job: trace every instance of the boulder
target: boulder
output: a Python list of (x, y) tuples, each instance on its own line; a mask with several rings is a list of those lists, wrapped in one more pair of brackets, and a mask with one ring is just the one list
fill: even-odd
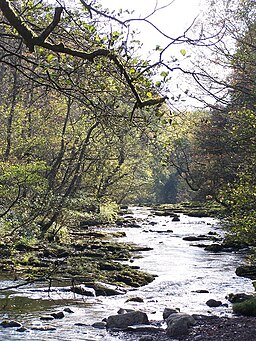
[(163, 319), (165, 320), (172, 314), (180, 312), (176, 309), (172, 308), (165, 308), (163, 312)]
[(0, 324), (3, 328), (7, 328), (20, 327), (22, 326), (21, 323), (18, 322), (13, 320), (3, 320)]
[(123, 288), (119, 288), (116, 286), (104, 283), (98, 282), (88, 282), (83, 286), (86, 287), (89, 291), (89, 288), (92, 288), (95, 292), (96, 296), (104, 296), (121, 295), (127, 292)]
[(256, 278), (256, 266), (241, 266), (236, 269), (236, 275), (239, 276), (249, 278), (255, 280)]
[(235, 294), (231, 293), (232, 294), (229, 294), (227, 298), (230, 301), (228, 302), (235, 303), (240, 303), (246, 300), (250, 299), (254, 297), (253, 295), (249, 295), (244, 293), (239, 293)]
[(222, 305), (222, 303), (223, 302), (212, 299), (210, 299), (206, 302), (207, 306), (212, 307), (218, 307)]
[(242, 302), (233, 304), (233, 312), (236, 314), (247, 316), (256, 316), (256, 298), (254, 297), (255, 298), (248, 299)]
[(107, 320), (107, 328), (112, 329), (118, 329), (123, 330), (127, 329), (128, 326), (145, 324), (147, 325), (150, 323), (146, 314), (140, 311), (133, 311), (135, 312), (131, 312), (123, 314), (113, 315), (108, 317)]
[(71, 292), (85, 296), (89, 296), (92, 297), (96, 296), (95, 291), (93, 288), (87, 287), (84, 285), (80, 285), (78, 286), (74, 286), (70, 288)]
[(178, 313), (173, 313), (168, 317), (166, 321), (167, 323), (167, 327), (166, 331), (168, 336), (173, 337), (180, 337), (178, 336), (186, 335), (190, 326), (196, 324), (195, 320), (192, 316), (188, 314)]
[(206, 252), (207, 251), (214, 252), (219, 252), (223, 250), (223, 245), (216, 243), (209, 245), (205, 247)]

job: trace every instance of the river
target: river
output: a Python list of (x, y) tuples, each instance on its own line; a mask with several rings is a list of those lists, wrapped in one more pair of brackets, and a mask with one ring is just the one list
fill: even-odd
[[(99, 340), (116, 341), (121, 340), (118, 335), (111, 335), (104, 330), (92, 328), (92, 324), (112, 314), (116, 314), (119, 308), (139, 309), (147, 313), (151, 320), (161, 320), (164, 307), (178, 308), (183, 312), (190, 313), (211, 314), (225, 316), (232, 314), (231, 306), (225, 298), (228, 293), (253, 292), (252, 280), (235, 276), (235, 270), (244, 260), (244, 254), (239, 252), (220, 252), (216, 253), (208, 252), (194, 245), (201, 243), (209, 243), (209, 241), (197, 242), (190, 242), (182, 239), (186, 236), (192, 236), (205, 235), (211, 232), (223, 233), (218, 221), (213, 218), (197, 218), (180, 214), (180, 221), (176, 222), (172, 221), (170, 217), (152, 215), (149, 208), (132, 208), (132, 215), (139, 220), (141, 227), (125, 227), (126, 237), (120, 239), (125, 242), (133, 242), (137, 244), (153, 248), (153, 250), (143, 252), (140, 257), (134, 257), (132, 265), (141, 267), (140, 269), (156, 275), (155, 280), (150, 284), (128, 292), (123, 296), (101, 297), (92, 297), (86, 298), (76, 294), (65, 292), (56, 287), (49, 292), (47, 288), (40, 284), (18, 288), (7, 293), (2, 292), (0, 296), (1, 311), (0, 320), (9, 319), (14, 319), (22, 323), (28, 330), (24, 332), (19, 332), (14, 328), (0, 328), (0, 340), (61, 341), (94, 341)], [(67, 306), (74, 312), (65, 314), (65, 318), (48, 322), (40, 321), (40, 315), (51, 312), (63, 310)], [(210, 308), (206, 305), (206, 301), (211, 298), (222, 301), (225, 305), (218, 308)], [(143, 302), (125, 302), (130, 297), (138, 297), (143, 298)], [(0, 287), (5, 287), (14, 283), (6, 280), (0, 281)], [(39, 330), (46, 326), (54, 326), (56, 330)], [(123, 227), (114, 227), (114, 231), (124, 231)], [(199, 289), (206, 293), (198, 293)]]

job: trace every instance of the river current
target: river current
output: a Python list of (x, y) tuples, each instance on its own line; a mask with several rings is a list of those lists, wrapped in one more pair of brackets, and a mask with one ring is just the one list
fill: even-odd
[[(179, 308), (182, 312), (189, 313), (210, 314), (223, 316), (232, 315), (232, 309), (226, 297), (229, 293), (252, 292), (253, 288), (251, 280), (235, 276), (235, 268), (244, 262), (244, 254), (240, 252), (207, 252), (202, 248), (195, 246), (199, 243), (206, 244), (210, 241), (192, 242), (183, 240), (183, 237), (205, 235), (211, 232), (223, 233), (218, 221), (213, 218), (197, 218), (180, 214), (180, 221), (175, 222), (169, 217), (152, 215), (149, 208), (132, 208), (132, 213), (135, 218), (139, 219), (141, 227), (114, 227), (115, 231), (125, 231), (127, 236), (119, 240), (125, 242), (133, 242), (139, 245), (153, 248), (152, 250), (141, 253), (140, 257), (135, 257), (132, 261), (132, 265), (141, 267), (139, 268), (157, 276), (151, 284), (129, 291), (125, 295), (108, 297), (84, 297), (77, 294), (65, 292), (56, 287), (49, 292), (47, 288), (40, 284), (22, 287), (0, 295), (1, 302), (0, 320), (9, 319), (14, 319), (22, 323), (29, 331), (19, 332), (14, 328), (0, 328), (0, 340), (12, 341), (19, 340), (42, 341), (46, 340), (55, 341), (96, 341), (100, 340), (113, 341), (121, 340), (119, 335), (110, 334), (104, 330), (96, 329), (90, 325), (110, 315), (115, 314), (121, 308), (142, 310), (148, 314), (150, 320), (161, 320), (164, 307)], [(47, 322), (41, 322), (40, 315), (55, 311), (60, 311), (68, 306), (74, 313), (66, 314), (64, 319)], [(209, 308), (205, 302), (211, 298), (222, 301), (224, 306), (216, 308)], [(138, 297), (143, 298), (143, 302), (125, 302), (130, 297)], [(0, 288), (12, 285), (12, 283), (3, 279), (0, 283)], [(44, 326), (49, 327), (54, 326), (56, 330), (42, 330)], [(5, 303), (9, 309), (12, 304), (14, 309), (5, 310)]]

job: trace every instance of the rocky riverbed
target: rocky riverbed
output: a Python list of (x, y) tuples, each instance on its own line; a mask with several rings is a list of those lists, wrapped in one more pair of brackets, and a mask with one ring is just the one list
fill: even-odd
[[(227, 330), (237, 326), (237, 321), (246, 321), (241, 324), (241, 330), (248, 323), (248, 330), (253, 327), (253, 318), (232, 318), (232, 305), (226, 298), (227, 294), (254, 291), (251, 280), (236, 276), (234, 269), (243, 262), (245, 254), (237, 248), (228, 248), (206, 251), (207, 246), (221, 242), (222, 230), (215, 218), (201, 217), (203, 212), (198, 213), (199, 217), (193, 217), (180, 213), (168, 212), (157, 214), (149, 209), (139, 208), (133, 210), (133, 215), (125, 215), (118, 225), (97, 227), (85, 225), (73, 229), (69, 245), (59, 244), (55, 249), (52, 244), (31, 246), (17, 245), (14, 250), (8, 250), (8, 246), (0, 250), (10, 253), (10, 257), (2, 257), (1, 266), (6, 276), (17, 281), (1, 281), (2, 288), (0, 300), (2, 311), (1, 321), (14, 319), (26, 329), (18, 331), (13, 327), (0, 328), (0, 340), (20, 340), (22, 334), (28, 340), (43, 340), (60, 341), (59, 335), (63, 335), (63, 340), (148, 340), (165, 340), (173, 337), (166, 333), (167, 324), (162, 315), (165, 308), (180, 308), (181, 314), (186, 313), (190, 316), (205, 316), (189, 326), (185, 336), (179, 335), (180, 340), (229, 340)], [(139, 311), (146, 314), (152, 329), (120, 332), (112, 329), (97, 329), (104, 326), (103, 319), (118, 312), (121, 307), (124, 311), (131, 310)], [(31, 280), (25, 287), (20, 278)], [(205, 303), (215, 300), (218, 304), (210, 306)], [(115, 295), (106, 295), (112, 290), (116, 290)], [(3, 290), (11, 284), (14, 288), (10, 290)], [(8, 264), (12, 267), (12, 272), (7, 272)], [(72, 314), (63, 309), (72, 309)], [(107, 288), (106, 283), (115, 286)], [(50, 320), (42, 320), (43, 316)], [(57, 313), (63, 313), (62, 317)]]

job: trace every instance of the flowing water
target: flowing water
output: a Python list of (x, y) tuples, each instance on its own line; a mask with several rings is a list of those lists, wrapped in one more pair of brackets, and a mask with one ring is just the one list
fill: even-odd
[[(125, 228), (126, 236), (120, 240), (154, 248), (152, 250), (141, 253), (141, 257), (135, 257), (132, 261), (132, 265), (138, 266), (143, 270), (156, 275), (156, 279), (150, 284), (132, 291), (128, 291), (125, 295), (108, 297), (94, 297), (86, 298), (79, 295), (64, 291), (57, 287), (49, 289), (39, 284), (18, 288), (7, 293), (2, 292), (0, 296), (1, 311), (0, 320), (7, 319), (14, 319), (23, 323), (29, 330), (24, 332), (19, 332), (14, 328), (0, 328), (0, 340), (6, 340), (10, 341), (19, 340), (42, 341), (46, 340), (57, 341), (75, 341), (79, 340), (88, 341), (105, 340), (114, 341), (121, 340), (118, 335), (110, 334), (104, 330), (96, 329), (91, 326), (94, 322), (100, 321), (109, 315), (116, 314), (119, 308), (139, 309), (147, 313), (151, 320), (161, 320), (164, 307), (179, 308), (182, 312), (221, 315), (231, 315), (231, 307), (225, 297), (228, 293), (249, 292), (253, 291), (251, 280), (235, 276), (235, 268), (244, 261), (244, 253), (227, 252), (211, 253), (199, 247), (193, 246), (199, 243), (209, 243), (209, 241), (191, 242), (181, 239), (186, 236), (195, 236), (208, 234), (210, 231), (222, 234), (222, 231), (216, 219), (191, 217), (181, 214), (179, 222), (173, 222), (170, 217), (153, 216), (148, 208), (132, 208), (133, 214), (141, 223), (141, 227)], [(55, 320), (47, 323), (40, 321), (40, 315), (55, 311), (60, 311), (69, 306), (73, 313), (65, 315), (65, 319)], [(210, 308), (204, 303), (211, 298), (220, 300), (227, 305), (216, 308)], [(127, 298), (136, 296), (143, 298), (143, 303), (126, 302)], [(57, 330), (47, 331), (38, 330), (44, 326), (54, 326)], [(14, 284), (3, 279), (0, 283), (0, 288)], [(199, 290), (209, 291), (207, 293), (198, 293)], [(118, 227), (113, 229), (117, 231), (125, 229)]]

